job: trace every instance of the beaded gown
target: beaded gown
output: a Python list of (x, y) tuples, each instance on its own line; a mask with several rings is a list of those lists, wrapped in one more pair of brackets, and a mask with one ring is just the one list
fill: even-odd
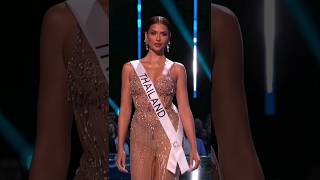
[[(171, 146), (170, 142), (165, 132), (148, 99), (137, 75), (131, 65), (133, 74), (129, 78), (132, 99), (133, 98), (135, 109), (131, 124), (130, 137), (130, 151), (131, 155), (130, 159), (131, 167), (131, 180), (166, 180), (179, 179), (179, 169), (178, 167), (175, 175), (166, 169), (166, 168)], [(160, 99), (167, 112), (174, 127), (177, 129), (179, 120), (178, 113), (172, 107), (172, 101), (176, 91), (176, 78), (173, 77), (170, 72), (174, 65), (172, 65), (169, 69), (164, 68), (160, 76), (155, 79), (153, 83)]]
[(70, 39), (71, 44), (67, 47), (67, 52), (64, 58), (64, 62), (67, 73), (67, 83), (69, 91), (68, 98), (72, 105), (75, 121), (79, 135), (80, 141), (83, 149), (83, 153), (80, 160), (80, 165), (75, 175), (74, 179), (79, 180), (104, 180), (108, 179), (108, 144), (108, 117), (109, 108), (107, 103), (108, 95), (108, 84), (103, 74), (96, 56), (80, 28), (81, 27), (77, 27), (76, 32)]

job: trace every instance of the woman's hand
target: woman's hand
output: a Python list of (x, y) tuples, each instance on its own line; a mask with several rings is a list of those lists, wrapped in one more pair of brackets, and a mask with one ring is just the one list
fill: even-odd
[(189, 158), (189, 163), (190, 171), (192, 171), (198, 168), (200, 164), (200, 158), (198, 153), (197, 150), (191, 150)]
[(128, 173), (128, 170), (126, 168), (126, 155), (124, 150), (123, 149), (119, 149), (117, 155), (117, 167), (119, 171), (124, 173)]

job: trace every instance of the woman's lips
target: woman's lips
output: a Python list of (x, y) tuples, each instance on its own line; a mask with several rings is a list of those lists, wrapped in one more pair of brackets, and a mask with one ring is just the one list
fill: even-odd
[(155, 43), (154, 46), (157, 47), (161, 47), (163, 45), (160, 43)]

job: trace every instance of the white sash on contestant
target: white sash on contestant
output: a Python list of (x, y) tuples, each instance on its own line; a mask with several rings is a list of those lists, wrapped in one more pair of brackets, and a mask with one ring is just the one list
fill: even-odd
[(77, 20), (84, 34), (90, 45), (94, 51), (98, 60), (103, 73), (108, 84), (109, 84), (109, 20), (108, 16), (104, 11), (100, 3), (96, 0), (67, 0), (67, 3)]
[[(131, 61), (132, 66), (133, 64), (134, 69), (138, 76), (142, 86), (144, 90), (147, 95), (148, 100), (151, 104), (161, 124), (164, 129), (166, 134), (170, 141), (171, 145), (170, 155), (169, 155), (167, 167), (168, 170), (175, 174), (177, 165), (178, 164), (182, 174), (189, 170), (189, 166), (187, 161), (185, 155), (182, 145), (183, 137), (183, 129), (181, 121), (179, 117), (178, 129), (176, 132), (165, 109), (150, 78), (147, 74), (143, 66), (139, 61), (140, 60)], [(169, 60), (165, 60), (165, 69), (169, 69), (172, 66), (173, 62)], [(177, 109), (176, 107), (172, 102), (172, 106), (176, 111)]]

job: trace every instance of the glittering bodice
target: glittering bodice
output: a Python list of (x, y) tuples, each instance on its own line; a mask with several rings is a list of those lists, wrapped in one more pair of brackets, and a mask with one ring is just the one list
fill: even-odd
[(107, 179), (108, 175), (108, 123), (107, 116), (109, 111), (107, 101), (108, 95), (108, 85), (103, 74), (98, 61), (94, 52), (80, 29), (79, 28), (75, 36), (72, 38), (69, 53), (64, 57), (64, 61), (67, 72), (67, 80), (69, 91), (69, 99), (72, 103), (74, 115), (79, 136), (83, 149), (83, 153), (80, 162), (80, 166), (76, 175), (75, 179)]
[[(130, 78), (131, 97), (132, 96), (136, 112), (135, 110), (133, 119), (139, 123), (152, 126), (156, 126), (159, 127), (160, 123), (154, 112), (152, 106), (148, 100), (146, 94), (136, 73)], [(177, 127), (178, 121), (177, 117), (177, 112), (173, 110), (172, 105), (172, 101), (174, 96), (176, 92), (176, 79), (171, 75), (169, 71), (166, 75), (162, 75), (158, 77), (153, 83), (156, 91), (159, 97), (169, 116), (171, 115), (175, 116), (171, 118), (171, 120), (174, 126)]]
[[(171, 77), (169, 76), (160, 76), (160, 77), (156, 79), (154, 85), (159, 97), (161, 98), (161, 102), (163, 103), (164, 107), (169, 108), (171, 107), (172, 99), (175, 93), (175, 83)], [(135, 75), (131, 81), (131, 94), (133, 98), (135, 107), (137, 111), (143, 110), (144, 111), (153, 111), (152, 107), (149, 102), (145, 101), (146, 96), (144, 96), (145, 92), (142, 87), (140, 81), (136, 75)]]

